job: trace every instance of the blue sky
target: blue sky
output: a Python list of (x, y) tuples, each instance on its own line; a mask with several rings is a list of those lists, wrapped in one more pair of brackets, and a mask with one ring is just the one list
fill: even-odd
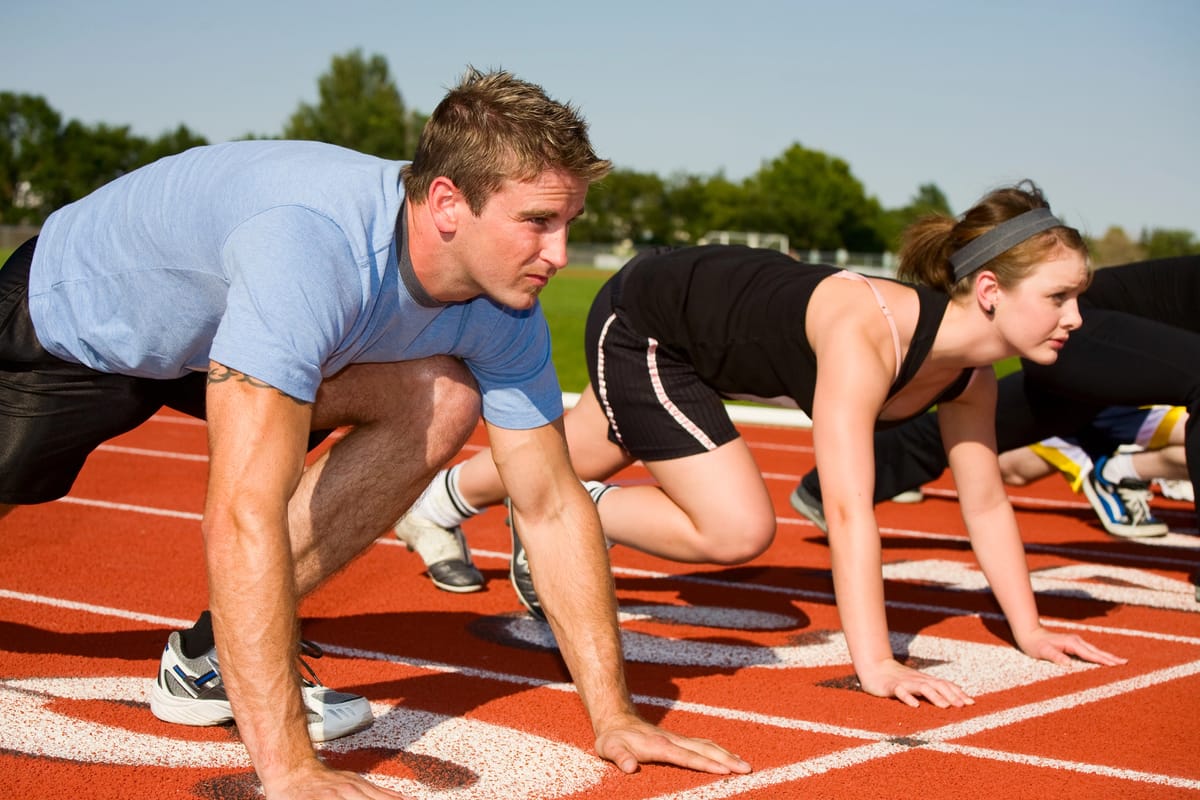
[(253, 133), (276, 135), (299, 103), (316, 100), (316, 82), (335, 56), (356, 48), (385, 57), (407, 105), (428, 113), (467, 65), (507, 68), (584, 109), (597, 149), (621, 167), (668, 176), (676, 172), (744, 178), (795, 142), (846, 160), (867, 191), (888, 207), (904, 205), (922, 183), (936, 183), (960, 212), (990, 188), (1029, 177), (1040, 183), (1058, 214), (1093, 236), (1117, 224), (1134, 236), (1144, 227), (1184, 228), (1200, 234), (1200, 3), (1195, 0), (909, 0), (905, 2), (809, 0), (610, 0), (590, 3), (476, 0), (414, 3), (401, 0), (176, 3), (170, 0), (52, 1), (10, 4), (4, 15), (0, 89), (41, 95), (66, 118), (128, 126), (141, 135), (155, 136), (182, 123), (215, 142)]

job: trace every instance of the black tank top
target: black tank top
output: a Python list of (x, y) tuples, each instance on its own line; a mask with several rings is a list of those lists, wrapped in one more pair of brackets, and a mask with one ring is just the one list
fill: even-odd
[[(731, 245), (711, 245), (654, 251), (640, 255), (623, 268), (613, 295), (613, 306), (638, 333), (653, 338), (677, 358), (692, 364), (702, 381), (724, 396), (797, 407), (811, 415), (818, 363), (805, 332), (806, 311), (813, 291), (819, 282), (839, 271), (835, 266), (802, 263), (778, 251)], [(891, 398), (914, 377), (929, 352), (950, 298), (945, 293), (915, 285), (919, 300), (919, 319), (899, 374), (888, 391)], [(971, 376), (968, 368), (929, 405), (958, 396)]]

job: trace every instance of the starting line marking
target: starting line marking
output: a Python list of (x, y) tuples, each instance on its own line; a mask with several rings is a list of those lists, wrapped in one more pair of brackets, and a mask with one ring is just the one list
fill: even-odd
[[(953, 744), (953, 740), (1008, 726), (1200, 674), (1200, 659), (1043, 701), (1022, 705), (907, 735), (901, 743), (882, 733), (761, 714), (655, 696), (635, 695), (634, 702), (678, 711), (870, 741), (864, 744), (781, 767), (762, 770), (749, 775), (717, 780), (705, 786), (661, 796), (661, 800), (714, 800), (868, 762), (908, 751), (914, 747), (926, 747), (943, 753), (995, 760), (1187, 789), (1200, 789), (1200, 781), (1179, 777), (964, 745)], [(550, 682), (507, 673), (415, 659), (406, 659), (393, 654), (331, 645), (322, 645), (327, 652), (480, 678), (574, 693), (574, 685)], [(107, 616), (184, 628), (191, 622), (126, 610), (0, 589), (0, 597)], [(149, 679), (135, 679), (145, 685)]]

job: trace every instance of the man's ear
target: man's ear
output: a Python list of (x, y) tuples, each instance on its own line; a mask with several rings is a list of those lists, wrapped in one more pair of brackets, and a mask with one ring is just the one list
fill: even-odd
[(440, 175), (432, 181), (428, 194), (427, 203), (431, 217), (440, 233), (447, 234), (453, 234), (457, 229), (461, 215), (465, 206), (461, 193), (450, 179)]

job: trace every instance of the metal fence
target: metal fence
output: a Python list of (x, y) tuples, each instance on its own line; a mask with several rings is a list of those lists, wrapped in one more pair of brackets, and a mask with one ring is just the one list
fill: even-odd
[[(791, 255), (803, 262), (831, 264), (866, 274), (893, 278), (896, 270), (896, 256), (891, 253), (856, 253), (843, 250), (831, 251), (820, 251), (816, 250), (800, 251), (792, 250)], [(597, 244), (582, 243), (568, 245), (568, 256), (570, 264), (617, 270), (638, 252), (637, 248), (615, 246), (611, 244)]]
[[(836, 251), (794, 251), (790, 254), (802, 261), (832, 264), (863, 273), (890, 277), (895, 275), (895, 256), (890, 253), (853, 253), (842, 250)], [(570, 264), (616, 270), (639, 252), (634, 247), (603, 244), (580, 243), (567, 246)], [(37, 234), (40, 227), (29, 225), (0, 225), (0, 251), (13, 250), (29, 238)]]

